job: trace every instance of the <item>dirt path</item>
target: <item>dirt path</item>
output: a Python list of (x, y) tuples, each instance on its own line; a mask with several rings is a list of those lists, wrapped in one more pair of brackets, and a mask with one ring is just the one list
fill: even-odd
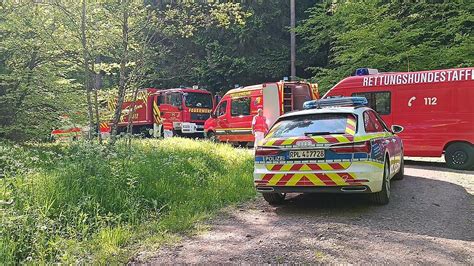
[(285, 204), (279, 207), (271, 207), (259, 197), (255, 200), (244, 205), (224, 211), (222, 215), (210, 222), (211, 230), (201, 235), (187, 239), (177, 246), (164, 248), (157, 252), (149, 262), (156, 263), (311, 263), (319, 262), (348, 263), (372, 262), (377, 263), (400, 263), (474, 264), (474, 172), (448, 170), (437, 163), (421, 162), (406, 162), (406, 179), (392, 182), (392, 196), (390, 204), (386, 206), (373, 206), (363, 197), (355, 195), (297, 195), (290, 197)]

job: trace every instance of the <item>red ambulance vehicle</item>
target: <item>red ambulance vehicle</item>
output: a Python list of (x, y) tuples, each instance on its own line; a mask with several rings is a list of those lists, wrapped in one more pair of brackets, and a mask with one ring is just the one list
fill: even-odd
[(361, 68), (356, 71), (356, 75), (343, 79), (325, 94), (323, 98), (342, 96), (363, 96), (367, 99), (371, 108), (377, 111), (389, 127), (393, 124), (404, 126), (404, 130), (400, 135), (404, 143), (404, 154), (408, 156), (429, 157), (439, 157), (444, 154), (448, 166), (457, 169), (474, 169), (474, 68), (463, 68), (414, 72), (380, 73), (374, 69)]
[[(133, 134), (143, 134), (149, 137), (170, 137), (176, 135), (202, 135), (204, 131), (204, 123), (209, 117), (215, 103), (212, 94), (208, 91), (200, 89), (190, 88), (181, 88), (160, 90), (153, 88), (149, 88), (139, 91), (137, 99), (134, 103), (132, 98), (127, 96), (122, 106), (122, 111), (118, 127), (118, 133), (125, 132), (128, 124), (128, 117), (133, 108), (135, 108), (132, 118)], [(112, 103), (112, 109), (115, 109)]]
[(229, 142), (242, 145), (255, 141), (251, 128), (252, 119), (256, 115), (259, 108), (262, 108), (264, 115), (267, 119), (267, 123), (271, 126), (276, 119), (282, 114), (297, 110), (302, 110), (305, 101), (319, 99), (319, 93), (317, 84), (295, 81), (290, 82), (284, 81), (268, 83), (233, 89), (227, 92), (222, 98), (217, 106), (211, 114), (211, 118), (207, 120), (204, 126), (204, 133), (207, 138), (223, 142)]

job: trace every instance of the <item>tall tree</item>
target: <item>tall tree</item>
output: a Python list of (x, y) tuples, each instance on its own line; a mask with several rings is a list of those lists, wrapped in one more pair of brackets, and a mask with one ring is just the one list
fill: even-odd
[(123, 103), (127, 87), (126, 80), (127, 82), (127, 71), (128, 55), (129, 37), (128, 39), (129, 31), (129, 24), (128, 20), (129, 16), (129, 4), (128, 0), (124, 0), (122, 3), (122, 44), (121, 51), (122, 49), (122, 54), (120, 62), (120, 75), (118, 91), (118, 96), (117, 105), (115, 110), (111, 128), (111, 139), (110, 144), (112, 145), (116, 142), (117, 129), (117, 125), (119, 121), (121, 113), (121, 107)]
[(91, 92), (92, 92), (90, 79), (91, 75), (90, 74), (89, 55), (89, 51), (87, 43), (86, 30), (86, 13), (87, 11), (86, 0), (82, 0), (81, 23), (81, 41), (83, 53), (83, 59), (82, 57), (83, 62), (84, 74), (84, 87), (86, 92), (87, 106), (88, 119), (89, 125), (88, 135), (88, 139), (91, 140), (93, 135), (94, 122), (91, 96)]
[(386, 3), (378, 1), (360, 2), (333, 2), (318, 4), (309, 11), (310, 17), (299, 26), (298, 31), (305, 42), (305, 49), (315, 54), (325, 55), (327, 59), (325, 64), (314, 65), (308, 69), (313, 71), (323, 90), (327, 90), (342, 78), (349, 75), (358, 67), (366, 67), (377, 68), (383, 71), (405, 71), (466, 66), (472, 65), (474, 59), (472, 46), (473, 40), (472, 29), (474, 5), (466, 5), (454, 2), (436, 3)]

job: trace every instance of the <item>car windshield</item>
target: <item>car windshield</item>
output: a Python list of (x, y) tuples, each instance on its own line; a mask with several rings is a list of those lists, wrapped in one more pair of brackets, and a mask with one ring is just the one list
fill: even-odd
[(207, 93), (187, 93), (186, 97), (185, 98), (185, 105), (188, 107), (209, 108), (212, 108), (212, 98), (211, 94)]
[(291, 137), (325, 135), (334, 134), (343, 134), (346, 132), (347, 122), (348, 119), (355, 119), (352, 114), (342, 113), (333, 113), (329, 114), (312, 114), (286, 118), (276, 123), (271, 129), (272, 137), (279, 138)]

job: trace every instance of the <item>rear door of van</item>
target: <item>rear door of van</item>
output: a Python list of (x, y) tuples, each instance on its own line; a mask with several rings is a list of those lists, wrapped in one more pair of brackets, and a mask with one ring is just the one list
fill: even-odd
[(281, 113), (280, 94), (277, 83), (270, 83), (263, 87), (262, 91), (263, 95), (263, 110), (264, 116), (266, 117), (268, 125), (270, 126), (277, 120)]

